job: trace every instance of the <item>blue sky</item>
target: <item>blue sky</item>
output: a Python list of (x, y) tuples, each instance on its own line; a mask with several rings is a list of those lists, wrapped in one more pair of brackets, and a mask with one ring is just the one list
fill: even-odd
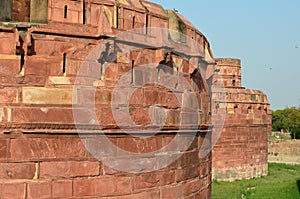
[(166, 9), (171, 9), (175, 8), (197, 27), (208, 39), (215, 57), (230, 57), (242, 59), (242, 83), (245, 88), (261, 90), (267, 94), (273, 110), (282, 109), (288, 106), (300, 106), (300, 0), (289, 0), (285, 1), (279, 0), (225, 0), (212, 0), (208, 1), (194, 0), (149, 0), (161, 5)]

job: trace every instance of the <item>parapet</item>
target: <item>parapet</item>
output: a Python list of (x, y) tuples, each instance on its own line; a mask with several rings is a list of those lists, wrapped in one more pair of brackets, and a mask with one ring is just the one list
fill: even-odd
[[(204, 59), (213, 63), (213, 56), (210, 50), (210, 46), (208, 41), (204, 35), (179, 13), (169, 10), (164, 10), (160, 5), (146, 1), (130, 0), (107, 0), (103, 1), (95, 0), (79, 0), (75, 1), (63, 0), (5, 0), (0, 2), (0, 6), (5, 8), (0, 14), (0, 26), (13, 27), (20, 29), (20, 24), (23, 24), (21, 28), (27, 27), (31, 32), (70, 35), (82, 37), (91, 37), (98, 38), (102, 36), (112, 36), (121, 32), (135, 29), (139, 33), (146, 35), (161, 37), (153, 28), (170, 29), (170, 38), (175, 42), (188, 45), (196, 41), (204, 49), (196, 49), (196, 51), (206, 52)], [(176, 31), (177, 33), (171, 32)]]

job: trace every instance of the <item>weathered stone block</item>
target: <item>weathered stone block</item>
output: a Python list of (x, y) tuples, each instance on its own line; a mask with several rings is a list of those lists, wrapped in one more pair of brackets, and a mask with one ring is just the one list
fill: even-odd
[(174, 109), (178, 108), (182, 108), (181, 106), (182, 98), (182, 94), (173, 92), (163, 91), (159, 91), (160, 105), (169, 108)]
[(0, 22), (4, 22), (11, 21), (12, 17), (12, 1), (10, 0), (1, 0), (0, 3), (1, 10), (0, 17)]
[(35, 23), (47, 23), (48, 21), (48, 0), (31, 0), (30, 11), (30, 22)]
[(195, 179), (197, 180), (192, 180), (188, 182), (185, 184), (183, 190), (184, 188), (184, 195), (187, 196), (193, 194), (191, 193), (196, 193), (203, 189), (202, 179)]
[(35, 177), (36, 169), (36, 164), (32, 163), (0, 163), (0, 179), (32, 179)]
[(168, 9), (166, 13), (169, 17), (169, 24), (170, 36), (173, 41), (180, 43), (186, 43), (186, 34), (187, 28), (185, 23), (181, 19), (175, 12), (176, 11), (169, 10)]
[(0, 197), (4, 199), (13, 199), (11, 198), (20, 199), (25, 199), (26, 197), (26, 184), (24, 183), (20, 183), (14, 182), (16, 183), (10, 183), (0, 184)]
[(78, 79), (78, 77), (93, 78), (95, 82), (95, 80), (100, 80), (101, 78), (102, 73), (101, 70), (101, 64), (97, 62), (91, 61), (84, 62), (81, 60), (72, 59), (68, 59), (67, 61), (66, 74), (68, 76), (76, 76)]
[(181, 115), (181, 123), (187, 125), (198, 125), (199, 121), (198, 114), (194, 112), (182, 112)]
[(39, 183), (29, 183), (28, 186), (28, 199), (42, 199), (51, 198), (51, 182), (41, 183), (37, 182)]
[(155, 171), (153, 172), (152, 172), (141, 174), (136, 177), (135, 177), (133, 186), (135, 190), (150, 188), (158, 186), (163, 186), (175, 183), (175, 172), (173, 171)]
[(21, 70), (20, 62), (20, 58), (19, 56), (11, 55), (0, 55), (0, 76), (14, 76), (19, 74)]
[(14, 103), (18, 103), (19, 101), (19, 90), (16, 88), (3, 88), (5, 89), (0, 89), (0, 103), (9, 103), (13, 104)]
[(79, 104), (86, 105), (97, 105), (95, 106), (102, 105), (110, 105), (112, 101), (112, 91), (109, 89), (96, 88), (92, 89), (86, 89), (84, 88), (77, 91), (77, 99)]
[(54, 139), (56, 138), (35, 138), (19, 139), (15, 139), (11, 140), (11, 158), (14, 160), (34, 160), (51, 159), (62, 158), (60, 159), (83, 158), (86, 156), (86, 150), (82, 142), (79, 138), (62, 138)]
[(95, 195), (95, 185), (94, 180), (88, 179), (81, 179), (83, 180), (78, 180), (74, 181), (73, 186), (74, 192), (74, 196), (78, 197), (82, 197), (93, 196)]
[(144, 102), (145, 106), (147, 106), (158, 105), (159, 101), (159, 94), (158, 90), (151, 88), (145, 88), (144, 91)]
[(147, 108), (132, 107), (129, 111), (132, 119), (135, 124), (138, 125), (144, 126), (152, 124), (151, 123), (151, 118), (149, 116), (149, 109)]
[[(74, 195), (78, 197), (83, 196), (93, 196), (98, 195), (102, 196), (109, 195), (114, 195), (112, 194), (116, 193), (116, 183), (118, 180), (117, 178), (109, 176), (104, 176), (97, 178), (88, 180), (84, 179), (82, 180), (78, 180), (74, 181)], [(129, 186), (131, 185), (129, 184), (128, 184)]]
[(198, 176), (199, 176), (199, 172), (198, 167), (193, 167), (191, 168), (187, 167), (189, 168), (179, 169), (175, 171), (176, 178), (176, 182), (186, 181), (187, 180), (195, 178)]
[(77, 104), (76, 93), (72, 88), (45, 88), (29, 87), (25, 87), (23, 88), (22, 89), (22, 102), (26, 104), (47, 104), (51, 105), (52, 104), (67, 104), (71, 105), (73, 104)]
[(9, 158), (9, 140), (1, 139), (0, 142), (0, 159)]
[(62, 76), (50, 76), (49, 78), (48, 76), (47, 84), (50, 85), (69, 85), (74, 84), (74, 78)]
[(78, 161), (66, 161), (62, 162), (41, 162), (40, 165), (40, 170), (39, 177), (43, 179), (64, 178), (82, 177), (87, 176), (95, 176), (99, 175), (99, 170), (100, 172), (99, 166), (99, 162)]
[(178, 110), (167, 110), (166, 113), (167, 114), (166, 117), (166, 125), (180, 125), (180, 111)]
[(17, 22), (29, 22), (30, 16), (30, 0), (22, 0), (24, 1), (18, 0), (13, 0), (12, 9), (12, 21)]
[(61, 180), (59, 181), (54, 181), (52, 184), (52, 197), (55, 198), (65, 198), (72, 197), (72, 181), (70, 180)]
[(144, 99), (144, 92), (142, 88), (137, 88), (137, 90), (136, 88), (130, 97), (129, 104), (133, 106), (136, 105), (143, 105)]
[(183, 198), (184, 196), (184, 189), (183, 185), (179, 184), (177, 185), (167, 186), (162, 188), (161, 191), (161, 199), (176, 198)]
[(3, 56), (4, 55), (13, 55), (15, 54), (16, 46), (16, 34), (13, 32), (8, 32), (10, 33), (4, 32), (0, 32), (0, 44), (1, 42), (0, 49), (0, 59), (4, 59)]
[(185, 111), (192, 111), (196, 112), (196, 111), (200, 110), (201, 107), (199, 107), (198, 97), (197, 97), (196, 93), (190, 92), (186, 93), (183, 93), (182, 102), (182, 109)]
[[(119, 79), (119, 68), (117, 64), (111, 63), (105, 68), (105, 70), (104, 79), (107, 80), (118, 81)], [(123, 63), (122, 61), (121, 63)]]
[(60, 57), (54, 57), (48, 56), (50, 57), (32, 56), (33, 57), (28, 56), (27, 58), (26, 56), (24, 67), (24, 74), (26, 75), (30, 75), (49, 76), (54, 76), (63, 75), (62, 56)]
[(113, 116), (111, 107), (102, 107), (97, 109), (96, 108), (96, 113), (98, 122), (100, 126), (104, 128), (104, 127), (111, 126), (116, 126), (116, 124), (115, 120)]
[(131, 177), (122, 177), (119, 179), (117, 179), (116, 186), (116, 193), (118, 193), (126, 195), (131, 195), (133, 188), (132, 181), (133, 181)]
[[(13, 122), (25, 124), (31, 123), (40, 124), (73, 124), (74, 122), (73, 113), (71, 108), (15, 108), (11, 110), (12, 119), (10, 120)], [(84, 114), (86, 117), (89, 112), (89, 110), (84, 110), (80, 109), (80, 110), (75, 109), (77, 114)], [(89, 123), (89, 118), (80, 118), (78, 116), (76, 122)]]
[(154, 152), (159, 150), (163, 147), (162, 144), (162, 137), (158, 136), (156, 137), (152, 137), (148, 138), (144, 137), (137, 138), (139, 137), (118, 138), (117, 146), (122, 150), (120, 150), (118, 151), (118, 155), (122, 156), (124, 153), (121, 151), (123, 150), (127, 152), (136, 153), (138, 154), (143, 153), (149, 153)]

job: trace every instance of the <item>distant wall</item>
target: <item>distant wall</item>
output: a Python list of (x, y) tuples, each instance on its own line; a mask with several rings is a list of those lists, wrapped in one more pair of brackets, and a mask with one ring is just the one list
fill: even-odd
[(300, 164), (300, 140), (288, 140), (280, 141), (276, 140), (272, 140), (268, 142), (268, 162), (279, 163), (298, 164)]
[(226, 114), (225, 122), (223, 126), (221, 126), (222, 132), (218, 140), (213, 149), (213, 155), (212, 159), (213, 165), (213, 178), (218, 180), (229, 181), (240, 179), (265, 176), (268, 172), (267, 151), (267, 137), (271, 132), (271, 112), (269, 109), (269, 103), (266, 95), (261, 91), (246, 89), (241, 87), (241, 69), (240, 60), (227, 58), (223, 58), (221, 59), (216, 59), (218, 72), (218, 79), (216, 79), (214, 83), (218, 84), (223, 83), (226, 96), (222, 101), (215, 102), (214, 107), (215, 105), (216, 115), (221, 114), (223, 109)]

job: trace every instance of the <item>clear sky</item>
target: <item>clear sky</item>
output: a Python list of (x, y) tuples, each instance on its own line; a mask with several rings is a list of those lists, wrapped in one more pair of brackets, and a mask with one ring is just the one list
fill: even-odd
[(161, 5), (166, 9), (171, 9), (175, 8), (197, 27), (208, 39), (211, 45), (212, 52), (216, 58), (221, 57), (227, 57), (238, 58), (242, 60), (242, 83), (244, 87), (251, 89), (263, 90), (267, 95), (273, 110), (282, 109), (288, 106), (300, 106), (300, 1), (298, 0), (236, 0), (211, 0), (207, 1), (197, 0), (149, 0)]

